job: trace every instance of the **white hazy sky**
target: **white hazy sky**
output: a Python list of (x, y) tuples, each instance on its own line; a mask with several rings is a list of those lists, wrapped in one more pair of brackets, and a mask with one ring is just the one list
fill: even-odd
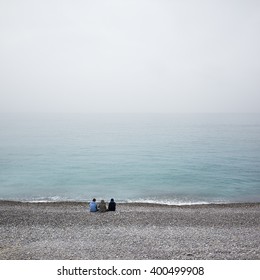
[(0, 112), (78, 112), (82, 113), (125, 112), (133, 113), (154, 112), (162, 113), (193, 112), (260, 112), (260, 0), (254, 0), (130, 0), (126, 1), (122, 0), (47, 0), (43, 1), (27, 0), (0, 1)]

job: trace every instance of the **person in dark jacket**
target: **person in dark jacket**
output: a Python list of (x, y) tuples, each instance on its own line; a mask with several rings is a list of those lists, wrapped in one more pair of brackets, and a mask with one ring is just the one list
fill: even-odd
[(111, 199), (108, 206), (108, 211), (115, 211), (116, 209), (116, 203), (115, 203), (113, 198), (111, 198)]

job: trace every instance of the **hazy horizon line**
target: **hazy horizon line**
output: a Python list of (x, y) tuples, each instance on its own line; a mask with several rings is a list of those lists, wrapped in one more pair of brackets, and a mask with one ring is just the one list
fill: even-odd
[(212, 115), (217, 114), (221, 114), (225, 115), (230, 114), (228, 115), (245, 114), (260, 114), (260, 112), (0, 112), (0, 115), (4, 115), (19, 114), (23, 115), (27, 114), (34, 115), (62, 115), (178, 115), (205, 114)]

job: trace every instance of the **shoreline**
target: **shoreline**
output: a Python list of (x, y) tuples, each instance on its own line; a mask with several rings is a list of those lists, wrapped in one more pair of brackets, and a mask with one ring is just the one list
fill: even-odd
[[(238, 207), (259, 205), (260, 207), (260, 201), (258, 202), (222, 202), (218, 203), (214, 202), (210, 203), (203, 203), (171, 204), (162, 203), (142, 202), (117, 202), (117, 205), (133, 206), (162, 207), (170, 207), (168, 208), (183, 207), (185, 208), (190, 207), (224, 207)], [(61, 201), (31, 201), (9, 200), (1, 200), (0, 198), (0, 205), (5, 204), (22, 204), (27, 205), (25, 204), (31, 205), (29, 204), (42, 205), (56, 205), (54, 204), (61, 205), (87, 205), (91, 202), (89, 201), (72, 201), (67, 200)], [(107, 205), (109, 201), (105, 201)], [(96, 202), (99, 203), (99, 201)]]
[(222, 259), (260, 259), (260, 203), (205, 204), (199, 205), (163, 205), (144, 203), (118, 203), (116, 212), (94, 213), (89, 213), (88, 202), (42, 202), (35, 203), (0, 200), (0, 259), (20, 259), (24, 260), (35, 259), (45, 260), (50, 259), (87, 260), (104, 259), (174, 259), (178, 260), (211, 259), (215, 260)]

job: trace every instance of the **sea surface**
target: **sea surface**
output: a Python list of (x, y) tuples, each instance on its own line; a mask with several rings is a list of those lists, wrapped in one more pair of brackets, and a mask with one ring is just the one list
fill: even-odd
[(30, 114), (1, 114), (0, 119), (0, 200), (36, 201), (89, 201), (94, 197), (108, 201), (112, 197), (118, 202), (145, 202), (181, 205), (186, 204), (242, 202), (260, 202), (260, 115), (254, 114), (92, 114)]

